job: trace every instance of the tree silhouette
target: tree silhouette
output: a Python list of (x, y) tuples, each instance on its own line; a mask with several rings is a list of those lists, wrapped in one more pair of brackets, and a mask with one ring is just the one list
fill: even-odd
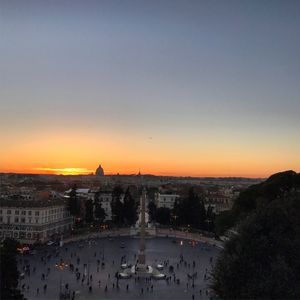
[(94, 211), (95, 217), (100, 224), (103, 223), (104, 219), (105, 219), (106, 215), (104, 208), (103, 209), (102, 204), (99, 200), (99, 192), (96, 192), (95, 197), (95, 213)]
[(94, 208), (93, 201), (90, 199), (85, 202), (85, 221), (88, 223), (92, 223), (94, 219), (94, 215), (93, 208)]
[(261, 183), (251, 186), (242, 192), (240, 194), (238, 198), (234, 201), (232, 209), (230, 212), (225, 212), (221, 214), (216, 219), (217, 230), (218, 234), (222, 234), (228, 229), (246, 218), (250, 214), (258, 208), (261, 209), (267, 205), (275, 199), (283, 197), (291, 191), (294, 190), (300, 189), (300, 174), (293, 171), (286, 171), (284, 172), (277, 173), (271, 176), (265, 181)]
[(80, 205), (79, 200), (77, 196), (77, 188), (76, 184), (74, 184), (69, 195), (70, 197), (68, 202), (68, 206), (70, 211), (70, 214), (74, 216), (78, 216), (80, 213)]
[(164, 225), (169, 225), (171, 221), (171, 210), (169, 208), (165, 207), (159, 207), (161, 208), (157, 208), (156, 213), (156, 221), (161, 224)]
[(126, 224), (131, 226), (131, 225), (135, 224), (135, 223), (137, 219), (137, 206), (135, 201), (130, 192), (129, 188), (128, 187), (125, 193), (124, 198), (123, 210), (124, 220)]
[(148, 205), (148, 210), (149, 216), (151, 221), (154, 222), (156, 221), (156, 212), (157, 208), (155, 203), (154, 201), (150, 201)]
[(21, 293), (17, 288), (18, 284), (19, 272), (17, 266), (16, 253), (17, 255), (16, 249), (18, 244), (15, 240), (9, 239), (5, 239), (1, 248), (0, 249), (0, 261), (1, 265), (0, 270), (0, 278), (1, 288), (0, 295), (1, 299), (8, 299), (8, 300), (12, 299), (23, 300), (24, 296)]
[(205, 229), (206, 227), (205, 220), (206, 222), (206, 214), (205, 207), (203, 202), (194, 191), (192, 187), (189, 191), (188, 197), (181, 199), (177, 199), (175, 203), (173, 213), (177, 216), (177, 225), (184, 226), (189, 225), (194, 228)]
[(121, 201), (121, 197), (123, 193), (123, 191), (122, 187), (118, 186), (116, 186), (113, 191), (112, 196), (112, 202), (111, 206), (112, 210), (112, 220), (117, 226), (121, 226), (124, 225), (124, 217), (123, 204)]
[(225, 245), (225, 247), (213, 271), (213, 282), (212, 287), (218, 296), (223, 299), (300, 299), (300, 193), (286, 195), (275, 199), (263, 207), (256, 210), (243, 221), (238, 228), (238, 234), (232, 237)]

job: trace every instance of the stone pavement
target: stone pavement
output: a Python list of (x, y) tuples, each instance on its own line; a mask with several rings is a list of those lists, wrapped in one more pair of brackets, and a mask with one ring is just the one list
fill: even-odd
[[(19, 256), (19, 268), (22, 273), (25, 265), (30, 265), (30, 271), (20, 283), (20, 288), (24, 287), (23, 293), (27, 299), (59, 299), (59, 290), (75, 292), (75, 299), (183, 299), (209, 299), (211, 295), (208, 287), (209, 281), (209, 272), (219, 252), (217, 248), (200, 242), (194, 243), (187, 240), (182, 240), (169, 238), (152, 238), (146, 239), (146, 260), (148, 264), (166, 263), (162, 272), (171, 277), (170, 281), (163, 280), (151, 280), (123, 279), (119, 280), (119, 288), (117, 288), (116, 272), (120, 270), (121, 258), (131, 264), (135, 263), (139, 245), (139, 239), (132, 237), (100, 238), (68, 243), (61, 248), (57, 248), (53, 246), (46, 246), (35, 255)], [(76, 281), (76, 267), (81, 277)], [(88, 274), (92, 276), (88, 285), (87, 280)], [(193, 274), (198, 274), (194, 280), (190, 279)], [(174, 272), (170, 272), (170, 265), (174, 267)], [(86, 279), (82, 283), (82, 277), (85, 273)], [(74, 265), (74, 271), (70, 269), (70, 264)], [(47, 284), (46, 292), (42, 289)], [(179, 278), (180, 284), (176, 283)], [(60, 264), (60, 268), (55, 266)]]

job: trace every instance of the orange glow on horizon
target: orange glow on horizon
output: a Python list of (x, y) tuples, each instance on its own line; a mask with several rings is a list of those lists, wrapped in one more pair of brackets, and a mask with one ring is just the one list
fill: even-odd
[[(287, 170), (285, 169), (275, 170), (268, 173), (257, 174), (255, 173), (233, 173), (213, 172), (216, 170), (211, 170), (211, 172), (205, 172), (201, 173), (199, 172), (195, 173), (175, 172), (177, 171), (171, 172), (157, 170), (149, 171), (140, 169), (141, 173), (144, 174), (157, 176), (186, 177), (234, 177), (257, 178), (267, 178), (273, 174), (279, 172)], [(61, 175), (86, 175), (95, 174), (95, 170), (86, 168), (50, 168), (44, 167), (46, 168), (38, 168), (15, 170), (0, 170), (0, 172), (8, 173), (31, 174), (38, 174)], [(134, 170), (130, 169), (127, 171), (123, 169), (120, 171), (116, 170), (112, 171), (110, 170), (106, 171), (104, 168), (105, 175), (114, 175), (118, 174), (123, 175), (129, 175), (138, 174), (139, 168)]]
[[(259, 152), (257, 146), (235, 139), (229, 140), (225, 142), (221, 139), (211, 139), (206, 135), (205, 141), (187, 136), (178, 142), (176, 134), (157, 136), (150, 140), (143, 135), (126, 133), (122, 134), (111, 131), (97, 131), (91, 128), (89, 130), (79, 129), (61, 130), (45, 129), (42, 134), (35, 132), (25, 138), (15, 136), (10, 143), (0, 149), (0, 172), (11, 173), (51, 174), (74, 175), (95, 173), (97, 167), (100, 163), (104, 169), (104, 173), (108, 175), (117, 174), (137, 174), (140, 170), (142, 174), (151, 174), (159, 176), (223, 177), (235, 177), (264, 178), (281, 171), (288, 170), (300, 171), (300, 158), (298, 154), (297, 147), (289, 148), (283, 143), (276, 147), (276, 143), (270, 148), (269, 141), (259, 140)], [(8, 140), (8, 133), (4, 133), (2, 140)]]
[(46, 173), (60, 175), (84, 175), (93, 173), (95, 171), (84, 168), (35, 168), (34, 170), (38, 171), (40, 173)]

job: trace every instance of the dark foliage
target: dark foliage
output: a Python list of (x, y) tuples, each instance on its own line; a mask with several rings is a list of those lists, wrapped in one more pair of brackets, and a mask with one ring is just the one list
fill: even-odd
[(194, 228), (201, 229), (206, 229), (207, 225), (206, 224), (206, 213), (203, 201), (199, 198), (197, 194), (195, 194), (193, 189), (190, 189), (188, 197), (176, 201), (174, 208), (174, 217), (175, 215), (177, 220), (176, 223), (180, 226), (184, 226), (189, 225)]
[(149, 216), (151, 221), (154, 222), (156, 221), (156, 212), (157, 208), (155, 203), (153, 202), (155, 201), (150, 201), (148, 205), (148, 210)]
[(116, 186), (113, 191), (112, 198), (112, 205), (111, 203), (112, 209), (112, 220), (117, 226), (121, 226), (125, 223), (124, 222), (123, 204), (121, 201), (121, 197), (123, 193), (123, 191), (122, 187), (118, 186)]
[(80, 206), (79, 199), (78, 199), (76, 191), (77, 187), (78, 186), (74, 185), (71, 190), (70, 195), (70, 196), (68, 204), (70, 212), (70, 214), (74, 216), (78, 216), (80, 213)]
[(300, 299), (300, 194), (295, 192), (291, 192), (279, 198), (277, 197), (272, 201), (256, 210), (245, 219), (238, 228), (238, 234), (234, 236), (227, 242), (223, 251), (213, 271), (213, 282), (212, 287), (219, 297), (223, 299)]
[(98, 223), (103, 223), (106, 216), (106, 214), (104, 208), (102, 206), (101, 202), (99, 200), (99, 194), (96, 193), (95, 196), (95, 213), (94, 211), (95, 217)]
[(129, 188), (128, 188), (125, 193), (124, 197), (123, 210), (123, 215), (125, 224), (130, 226), (134, 224), (136, 224), (135, 223), (137, 219), (137, 206), (135, 201), (130, 192)]
[(3, 241), (3, 246), (1, 247), (0, 270), (0, 281), (1, 285), (0, 298), (3, 299), (14, 299), (21, 300), (25, 298), (17, 288), (18, 284), (19, 272), (17, 267), (16, 252), (17, 242), (11, 239), (7, 239)]
[(92, 223), (94, 220), (94, 216), (93, 207), (94, 209), (93, 201), (89, 199), (89, 200), (86, 201), (85, 206), (85, 221), (88, 223)]
[(161, 224), (164, 225), (169, 225), (171, 221), (171, 210), (169, 208), (163, 207), (161, 207), (156, 209), (156, 221)]
[(246, 217), (257, 208), (262, 208), (268, 204), (275, 199), (283, 197), (291, 191), (295, 190), (300, 188), (300, 175), (293, 171), (288, 171), (275, 174), (271, 176), (264, 182), (251, 186), (240, 194), (238, 198), (234, 201), (233, 207), (230, 213), (226, 213), (217, 218), (216, 222), (217, 224), (217, 230), (219, 234), (223, 234), (226, 230)]

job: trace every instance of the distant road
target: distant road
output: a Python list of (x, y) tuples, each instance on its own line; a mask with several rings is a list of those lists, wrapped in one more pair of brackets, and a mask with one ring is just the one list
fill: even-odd
[[(216, 240), (213, 238), (204, 236), (203, 234), (186, 232), (174, 230), (157, 228), (154, 236), (159, 237), (169, 237), (181, 239), (193, 240), (199, 242), (207, 243), (207, 244), (215, 246), (222, 249), (223, 247), (223, 242)], [(115, 237), (124, 236), (133, 236), (131, 228), (118, 228), (120, 229), (104, 231), (96, 233), (88, 233), (74, 236), (64, 239), (64, 243), (68, 243), (71, 242), (97, 238)]]

